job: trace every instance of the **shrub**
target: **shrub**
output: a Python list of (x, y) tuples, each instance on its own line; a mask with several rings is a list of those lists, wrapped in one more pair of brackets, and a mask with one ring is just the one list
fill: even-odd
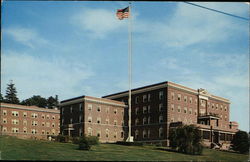
[(56, 137), (56, 141), (61, 142), (66, 142), (66, 137), (63, 135), (59, 135)]
[(79, 144), (79, 142), (80, 138), (78, 137), (73, 137), (72, 139), (72, 143), (75, 144)]
[(171, 128), (170, 131), (169, 139), (170, 141), (170, 146), (171, 148), (183, 153), (195, 155), (199, 155), (202, 154), (203, 146), (202, 148), (201, 141), (201, 137), (199, 134), (198, 128), (193, 125), (186, 125), (184, 126), (180, 126), (176, 128)]
[(91, 146), (89, 143), (89, 142), (86, 138), (85, 136), (84, 136), (80, 138), (79, 141), (79, 150), (90, 150)]
[(249, 150), (249, 138), (247, 132), (243, 131), (238, 131), (234, 136), (232, 142), (232, 149), (241, 153), (247, 153)]
[(116, 144), (130, 146), (142, 146), (145, 145), (141, 142), (129, 142), (121, 141), (117, 141)]
[(99, 145), (99, 138), (96, 136), (90, 136), (86, 137), (87, 142), (88, 140), (89, 145)]

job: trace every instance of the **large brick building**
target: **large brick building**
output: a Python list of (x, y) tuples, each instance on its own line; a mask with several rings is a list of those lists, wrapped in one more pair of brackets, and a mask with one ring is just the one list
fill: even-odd
[[(193, 124), (198, 126), (203, 139), (204, 144), (208, 146), (211, 142), (222, 144), (222, 147), (228, 147), (233, 135), (238, 129), (238, 123), (229, 121), (230, 116), (230, 101), (227, 99), (209, 94), (206, 90), (202, 89), (195, 90), (187, 87), (170, 82), (163, 82), (156, 84), (134, 89), (133, 88), (131, 100), (132, 105), (131, 109), (132, 135), (135, 141), (150, 142), (161, 142), (168, 144), (169, 129), (179, 124)], [(104, 96), (103, 98), (125, 102), (127, 105), (128, 99), (128, 91), (127, 91)]]
[(0, 135), (7, 135), (16, 136), (22, 138), (46, 139), (50, 136), (55, 136), (59, 134), (60, 128), (60, 111), (55, 109), (50, 109), (40, 108), (36, 106), (27, 106), (15, 104), (4, 103), (0, 103)]
[(101, 143), (102, 142), (111, 142), (122, 141), (126, 138), (127, 134), (127, 126), (126, 128), (127, 123), (124, 121), (127, 121), (127, 106), (122, 102), (102, 98), (98, 98), (86, 96), (82, 96), (62, 101), (61, 101), (60, 105), (61, 115), (61, 132), (63, 135), (67, 135), (75, 137), (86, 135), (98, 136)]

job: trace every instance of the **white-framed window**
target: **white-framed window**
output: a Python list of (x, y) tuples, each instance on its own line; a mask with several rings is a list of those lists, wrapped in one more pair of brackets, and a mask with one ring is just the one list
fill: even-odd
[(139, 125), (139, 120), (140, 119), (136, 118), (135, 123), (135, 125)]
[(159, 138), (162, 138), (163, 136), (163, 128), (161, 126), (159, 129)]
[(3, 110), (3, 115), (7, 115), (7, 110)]
[(114, 114), (117, 114), (117, 109), (114, 109)]
[(3, 123), (6, 124), (7, 124), (7, 119), (5, 118), (3, 118)]
[(143, 138), (147, 138), (147, 132), (144, 128), (143, 133)]
[(151, 94), (148, 94), (148, 102), (152, 101), (151, 100)]
[(174, 122), (174, 118), (171, 118), (171, 122)]
[(52, 127), (55, 127), (55, 123), (52, 123)]
[(99, 137), (100, 139), (101, 135), (101, 131), (99, 129), (97, 132), (97, 137)]
[(27, 126), (27, 120), (23, 120), (23, 125)]
[(150, 129), (148, 129), (148, 138), (150, 138)]
[(109, 129), (107, 129), (105, 130), (106, 136), (107, 139), (109, 136)]
[(105, 121), (106, 124), (109, 124), (109, 120), (108, 117)]
[(12, 116), (19, 116), (19, 112), (15, 111), (12, 111)]
[(71, 117), (70, 119), (70, 124), (74, 123), (73, 122), (73, 119)]
[(220, 110), (224, 109), (223, 108), (223, 105), (220, 105)]
[(192, 112), (192, 108), (189, 109), (189, 113), (191, 116)]
[(138, 139), (139, 137), (139, 131), (137, 129), (135, 132), (135, 139)]
[(159, 123), (163, 123), (163, 116), (161, 114), (159, 117)]
[(136, 107), (135, 112), (136, 115), (140, 114), (139, 113), (139, 107)]
[[(61, 108), (61, 113), (64, 114), (64, 108)], [(44, 119), (44, 118), (43, 117), (43, 119)]]
[(178, 94), (177, 96), (177, 100), (180, 101), (181, 101), (181, 94)]
[(171, 104), (171, 110), (174, 111), (174, 104)]
[(50, 115), (46, 115), (46, 119), (50, 119)]
[(46, 127), (50, 127), (50, 123), (48, 122), (46, 122)]
[(97, 106), (97, 112), (101, 112), (101, 106)]
[(159, 91), (159, 100), (162, 100), (163, 98), (163, 91)]
[(99, 116), (97, 119), (97, 123), (100, 124), (101, 124), (101, 118)]
[(42, 134), (44, 135), (45, 134), (45, 130), (42, 130)]
[(90, 127), (88, 127), (87, 133), (88, 131), (88, 136), (92, 136), (92, 128)]
[(38, 114), (34, 113), (32, 113), (31, 116), (33, 118), (37, 118), (38, 116)]
[(14, 133), (18, 133), (19, 132), (19, 128), (12, 128), (12, 132)]
[(117, 120), (114, 120), (114, 125), (117, 125)]
[(3, 132), (7, 132), (7, 127), (3, 127)]
[(135, 99), (135, 104), (138, 104), (139, 102), (139, 96), (136, 96)]
[(92, 104), (88, 104), (88, 110), (92, 110), (92, 106), (93, 108)]
[(152, 106), (148, 105), (148, 113), (151, 113), (151, 107)]
[(106, 108), (106, 113), (109, 113), (109, 109), (111, 108), (107, 107)]
[(192, 104), (193, 100), (192, 102), (192, 97), (189, 98), (189, 103)]
[(146, 102), (147, 102), (147, 95), (143, 95), (143, 103)]
[(79, 128), (79, 136), (82, 137), (83, 135), (83, 133), (82, 128)]
[(117, 138), (117, 132), (114, 132), (114, 138)]
[(33, 129), (31, 131), (32, 134), (37, 134), (37, 130)]
[(92, 117), (89, 116), (88, 118), (88, 122), (91, 123), (92, 121)]
[(27, 112), (23, 112), (23, 117), (27, 117)]
[(212, 103), (212, 109), (214, 109), (214, 103)]
[(17, 125), (19, 125), (19, 120), (15, 119), (12, 119), (12, 124)]
[(184, 113), (187, 113), (187, 109), (188, 108), (184, 107)]
[(210, 102), (208, 102), (207, 105), (208, 108), (210, 108)]
[(146, 125), (147, 123), (147, 118), (145, 116), (143, 119), (143, 125)]
[(124, 138), (124, 133), (125, 132), (121, 131), (121, 138)]
[(31, 122), (32, 126), (37, 126), (38, 125), (38, 121), (33, 121)]
[(181, 107), (179, 105), (178, 107), (178, 113), (182, 112), (181, 111)]
[(80, 103), (79, 106), (79, 111), (82, 111), (83, 109), (82, 103)]
[(55, 119), (55, 116), (52, 116), (52, 119)]
[(146, 114), (147, 112), (147, 107), (145, 106), (143, 106), (143, 114)]
[(171, 99), (174, 100), (175, 96), (174, 92), (171, 92)]
[(224, 110), (227, 111), (227, 106), (225, 106)]
[(64, 118), (62, 118), (62, 126), (64, 123)]
[(83, 122), (82, 117), (82, 115), (80, 115), (79, 118), (79, 123)]
[(163, 111), (163, 104), (161, 102), (159, 105), (159, 111)]
[[(45, 115), (43, 114), (41, 115), (42, 119), (45, 119)], [(62, 109), (62, 114), (63, 112), (63, 107)]]
[(73, 113), (73, 106), (70, 106), (70, 113)]
[(216, 110), (218, 110), (218, 104), (216, 104)]
[(184, 96), (184, 102), (187, 102), (187, 96)]

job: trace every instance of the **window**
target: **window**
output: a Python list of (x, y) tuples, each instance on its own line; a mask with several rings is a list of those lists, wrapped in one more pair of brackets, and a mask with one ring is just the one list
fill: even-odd
[(210, 108), (210, 102), (208, 102), (207, 105), (208, 108)]
[(147, 107), (145, 106), (143, 106), (143, 114), (146, 114), (147, 112)]
[(150, 108), (151, 108), (149, 104), (148, 107), (148, 113), (152, 112), (151, 111)]
[[(64, 108), (61, 108), (61, 113), (64, 114)], [(44, 119), (44, 118), (43, 117), (43, 119)]]
[(49, 119), (50, 119), (50, 115), (46, 115), (46, 118)]
[(70, 124), (74, 123), (73, 122), (73, 119), (71, 117), (70, 119)]
[(52, 119), (55, 119), (55, 116), (52, 116)]
[(91, 123), (92, 121), (92, 117), (88, 117), (88, 122)]
[(181, 111), (181, 107), (179, 105), (178, 107), (178, 113), (182, 112)]
[(117, 136), (117, 132), (114, 132), (114, 138), (118, 137)]
[(171, 110), (174, 111), (174, 104), (171, 104)]
[(6, 124), (7, 123), (7, 119), (5, 118), (3, 118), (3, 123)]
[(159, 100), (162, 100), (163, 98), (163, 91), (160, 91), (159, 94)]
[(70, 113), (73, 113), (73, 108), (74, 107), (70, 106)]
[(192, 97), (190, 97), (189, 99), (190, 105), (192, 102)]
[(227, 111), (227, 106), (225, 106), (224, 110)]
[(25, 119), (23, 122), (23, 125), (27, 125), (27, 121)]
[(7, 115), (7, 110), (3, 110), (3, 115)]
[(147, 100), (147, 95), (143, 95), (143, 102), (146, 102)]
[(171, 92), (171, 96), (172, 100), (174, 100), (174, 96), (175, 96), (174, 92)]
[(50, 127), (50, 123), (48, 122), (46, 122), (46, 127)]
[(45, 122), (42, 122), (42, 126), (45, 126)]
[(98, 137), (100, 138), (101, 136), (101, 131), (99, 130), (98, 129), (97, 136)]
[(218, 104), (216, 104), (216, 110), (218, 110)]
[(117, 114), (117, 109), (114, 109), (114, 114)]
[[(45, 119), (45, 115), (43, 114), (41, 115), (42, 119)], [(62, 111), (63, 113), (63, 110)]]
[(143, 130), (143, 138), (146, 138), (147, 137), (147, 133), (146, 130)]
[(106, 131), (106, 138), (110, 137), (109, 136), (109, 129), (106, 129), (105, 133)]
[(178, 94), (177, 98), (179, 102), (180, 100), (181, 102), (181, 94)]
[(82, 111), (83, 110), (82, 103), (80, 103), (79, 106), (79, 111)]
[(192, 112), (192, 108), (189, 109), (189, 113), (191, 116)]
[(101, 124), (101, 118), (98, 117), (97, 119), (97, 123), (100, 124)]
[(163, 111), (163, 104), (161, 102), (159, 105), (159, 111)]
[(150, 138), (150, 130), (148, 130), (148, 138)]
[(37, 130), (33, 129), (31, 131), (32, 134), (37, 134)]
[(82, 137), (83, 135), (82, 128), (80, 128), (79, 131), (79, 136)]
[(187, 96), (184, 96), (184, 102), (187, 102)]
[(148, 102), (152, 101), (151, 100), (151, 96), (152, 95), (148, 94)]
[(121, 134), (121, 138), (125, 137), (124, 136), (124, 132), (122, 130)]
[(106, 107), (106, 113), (109, 113), (109, 107)]
[(55, 127), (55, 123), (52, 123), (52, 127)]
[(7, 127), (3, 127), (3, 132), (7, 132)]
[(148, 124), (150, 124), (150, 122), (151, 118), (149, 116), (148, 118)]
[(163, 128), (161, 128), (163, 127), (159, 128), (159, 138), (162, 138), (163, 136)]
[(92, 110), (92, 104), (88, 104), (88, 110)]
[(146, 125), (147, 123), (147, 118), (145, 116), (143, 119), (143, 125)]
[(27, 117), (27, 112), (23, 112), (23, 117)]
[(117, 120), (114, 120), (114, 125), (117, 125)]
[(139, 120), (138, 117), (135, 121), (135, 125), (139, 125)]
[(12, 116), (19, 116), (19, 113), (16, 111), (12, 111)]
[(159, 123), (163, 123), (163, 116), (161, 114), (159, 117)]
[(19, 120), (15, 119), (12, 119), (12, 124), (17, 125), (19, 124)]
[(222, 104), (221, 106), (220, 104), (220, 110), (224, 109), (223, 108)]
[(109, 119), (106, 119), (105, 122), (107, 124), (109, 124)]
[(171, 122), (174, 122), (174, 118), (171, 118)]
[(136, 115), (139, 114), (139, 110), (138, 106), (135, 110), (135, 113)]
[(92, 128), (89, 127), (88, 130), (88, 136), (92, 136)]
[(137, 129), (135, 132), (135, 139), (138, 139), (139, 137), (139, 131)]
[(187, 109), (188, 108), (184, 107), (184, 113), (187, 113)]
[(79, 121), (81, 124), (82, 120), (82, 115), (80, 115), (79, 117)]
[(64, 123), (64, 118), (62, 118), (62, 126)]
[(138, 104), (139, 100), (139, 96), (136, 96), (135, 99), (135, 103)]
[(12, 132), (14, 133), (18, 133), (19, 132), (19, 128), (12, 128)]
[(101, 106), (97, 106), (97, 111), (100, 112), (101, 110)]

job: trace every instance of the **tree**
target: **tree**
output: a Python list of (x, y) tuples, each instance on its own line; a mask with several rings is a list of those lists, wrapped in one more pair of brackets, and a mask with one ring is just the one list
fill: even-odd
[(4, 99), (1, 93), (0, 94), (0, 102), (4, 102)]
[(183, 125), (185, 126), (180, 126), (176, 128), (171, 128), (170, 131), (169, 139), (170, 141), (170, 147), (171, 147), (179, 152), (190, 154), (196, 154), (200, 155), (202, 152), (203, 148), (201, 144), (201, 136), (200, 136), (198, 128), (193, 125)]
[(19, 100), (17, 96), (17, 92), (15, 86), (12, 81), (12, 79), (8, 85), (7, 83), (7, 86), (5, 98), (5, 102), (9, 103), (18, 104), (19, 102)]
[(55, 98), (51, 96), (47, 99), (47, 107), (51, 109), (52, 108), (57, 107), (59, 102), (58, 103), (58, 99), (57, 94)]
[(44, 98), (39, 95), (36, 95), (32, 96), (32, 97), (22, 101), (21, 104), (30, 106), (34, 105), (40, 107), (46, 108), (47, 106), (47, 102), (46, 98)]
[(250, 143), (249, 141), (249, 137), (247, 133), (248, 132), (242, 131), (238, 131), (234, 136), (232, 142), (232, 146), (233, 150), (237, 151), (241, 153), (247, 153), (249, 150)]

